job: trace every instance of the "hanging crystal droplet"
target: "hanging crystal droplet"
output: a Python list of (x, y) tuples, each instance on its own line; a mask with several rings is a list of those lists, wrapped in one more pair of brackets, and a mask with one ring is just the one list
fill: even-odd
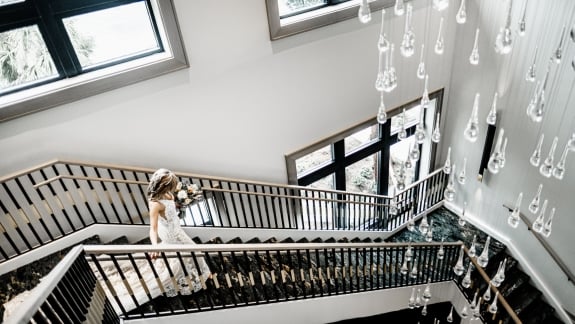
[(409, 153), (409, 158), (414, 161), (418, 161), (420, 158), (420, 151), (419, 146), (418, 144), (414, 144)]
[(400, 269), (400, 273), (403, 275), (406, 275), (407, 274), (409, 270), (407, 260), (408, 259), (404, 259), (404, 261)]
[(560, 65), (563, 54), (563, 40), (565, 36), (566, 31), (566, 27), (564, 24), (563, 28), (558, 46), (553, 55), (555, 62), (556, 63)]
[(410, 309), (414, 309), (415, 307), (415, 288), (412, 288), (412, 292), (410, 297), (409, 299), (408, 306)]
[(413, 258), (413, 251), (411, 245), (412, 244), (408, 244), (408, 246), (405, 253), (405, 260), (409, 262), (411, 262)]
[(455, 167), (455, 163), (452, 167), (452, 171), (449, 175), (449, 177), (448, 182), (444, 191), (444, 199), (450, 202), (453, 202), (455, 197), (456, 193), (454, 185), (454, 178), (456, 166)]
[(418, 287), (417, 292), (415, 303), (415, 307), (418, 308), (422, 306), (421, 301), (421, 293), (419, 288)]
[(559, 138), (555, 137), (552, 143), (552, 144), (551, 148), (547, 157), (544, 161), (539, 170), (542, 175), (548, 178), (551, 177), (553, 169), (553, 164), (555, 151), (557, 144), (558, 139)]
[(418, 276), (418, 269), (417, 260), (414, 260), (412, 269), (410, 273), (410, 278), (412, 279), (416, 279)]
[(446, 174), (450, 174), (452, 170), (451, 163), (451, 147), (448, 147), (447, 155), (446, 158), (445, 163), (443, 168), (443, 172)]
[(537, 86), (536, 89), (536, 93), (533, 98), (532, 101), (528, 107), (528, 113), (533, 122), (537, 122), (538, 123), (542, 121), (545, 107), (546, 103), (545, 94), (547, 84), (551, 66), (552, 60), (550, 60), (548, 64), (545, 76), (543, 81), (537, 92)]
[(479, 63), (479, 51), (478, 46), (479, 28), (476, 29), (474, 45), (471, 53), (469, 59), (470, 64), (474, 65), (478, 65)]
[(384, 32), (385, 13), (386, 13), (385, 9), (382, 9), (382, 17), (381, 22), (380, 33), (377, 45), (379, 52), (387, 52), (390, 48), (390, 43), (387, 38), (385, 33)]
[(398, 138), (400, 141), (406, 139), (407, 137), (407, 132), (405, 126), (406, 117), (405, 113), (405, 109), (404, 110), (403, 108), (402, 115), (400, 122), (400, 129), (397, 134)]
[(455, 275), (460, 276), (464, 273), (465, 269), (463, 265), (463, 256), (464, 254), (463, 245), (460, 250), (459, 256), (457, 261), (453, 269), (455, 274)]
[(525, 35), (526, 29), (526, 14), (527, 10), (528, 0), (526, 0), (522, 16), (518, 24), (518, 33), (521, 37)]
[(461, 314), (460, 314), (463, 319), (467, 318), (469, 316), (469, 312), (468, 311), (467, 306), (464, 306), (461, 311)]
[(401, 16), (405, 13), (405, 9), (404, 0), (396, 0), (394, 8), (394, 12), (396, 16)]
[(536, 80), (536, 58), (537, 60), (538, 47), (536, 47), (532, 63), (529, 67), (526, 74), (526, 81), (533, 82)]
[(438, 11), (442, 11), (446, 9), (449, 5), (449, 0), (433, 0), (433, 2), (432, 4), (434, 9)]
[(466, 21), (467, 16), (466, 11), (466, 0), (461, 0), (460, 6), (456, 15), (456, 22), (459, 24), (464, 24)]
[(420, 61), (417, 70), (417, 77), (420, 79), (424, 79), (426, 74), (425, 64), (424, 59), (424, 44), (421, 45)]
[(358, 12), (358, 17), (360, 22), (365, 24), (371, 21), (371, 13), (369, 5), (368, 0), (361, 0)]
[(535, 196), (531, 202), (528, 208), (531, 213), (535, 213), (538, 211), (540, 204), (541, 195), (543, 186), (541, 183), (538, 188), (537, 192)]
[[(421, 108), (420, 111), (420, 115), (419, 122), (416, 126), (415, 135), (414, 133), (416, 144), (417, 142), (416, 146), (418, 146), (418, 144), (422, 144), (424, 143), (426, 139), (425, 120), (425, 110)], [(419, 158), (418, 156), (417, 161)]]
[(472, 258), (476, 256), (476, 235), (474, 235), (473, 238), (472, 243), (469, 249), (468, 250), (468, 255), (471, 259)]
[(540, 136), (538, 143), (533, 153), (530, 158), (530, 162), (532, 166), (538, 167), (540, 163), (541, 157), (541, 151), (544, 138), (544, 135), (543, 132)]
[(499, 133), (494, 150), (491, 155), (488, 162), (488, 170), (493, 174), (497, 174), (500, 170), (500, 166), (501, 150), (504, 132), (504, 129), (502, 128)]
[(497, 313), (498, 308), (497, 307), (497, 303), (499, 292), (496, 292), (495, 296), (493, 301), (489, 307), (489, 312), (493, 314)]
[(483, 268), (485, 268), (486, 265), (487, 266), (489, 259), (489, 252), (490, 236), (488, 236), (485, 242), (482, 253), (481, 254), (477, 259), (477, 264)]
[(415, 50), (414, 43), (415, 45), (415, 35), (412, 28), (411, 24), (412, 10), (412, 5), (408, 3), (406, 7), (407, 7), (407, 11), (405, 21), (405, 28), (403, 37), (402, 42), (400, 48), (401, 54), (405, 57), (410, 57), (414, 54)]
[(420, 104), (421, 105), (423, 109), (427, 109), (429, 106), (430, 101), (429, 97), (428, 86), (428, 80), (429, 78), (427, 74), (425, 77), (424, 88)]
[(486, 303), (487, 302), (491, 299), (491, 288), (489, 283), (483, 295), (483, 299)]
[(421, 314), (422, 316), (426, 316), (428, 312), (427, 311), (427, 301), (424, 302), (424, 307), (422, 309)]
[(444, 239), (442, 238), (441, 244), (439, 249), (437, 253), (437, 259), (439, 260), (443, 260), (445, 255), (445, 251), (443, 245), (443, 243)]
[(479, 305), (478, 304), (477, 296), (478, 298), (478, 294), (476, 291), (475, 293), (471, 303), (470, 304), (470, 308), (473, 312)]
[(434, 126), (431, 138), (432, 142), (437, 143), (439, 143), (441, 138), (440, 127), (440, 113), (438, 113), (436, 117), (435, 124), (435, 126)]
[(432, 242), (433, 240), (433, 220), (431, 220), (428, 231), (427, 232), (425, 236), (426, 243), (427, 242)]
[(573, 133), (569, 140), (568, 139), (567, 146), (569, 151), (575, 151), (575, 133)]
[(563, 179), (565, 171), (566, 160), (569, 149), (568, 143), (567, 143), (564, 149), (560, 159), (556, 166), (553, 170), (553, 175), (556, 179), (561, 180)]
[[(388, 57), (388, 53), (385, 53), (382, 51), (380, 51), (378, 57), (379, 57), (378, 64), (378, 71), (375, 83), (375, 89), (381, 93), (384, 89), (385, 79), (388, 77), (387, 72), (388, 61), (389, 61)], [(384, 70), (383, 62), (383, 58), (384, 54), (385, 54), (386, 60), (386, 67)], [(383, 93), (382, 96), (383, 98)]]
[(496, 109), (497, 111), (497, 104), (498, 94), (499, 93), (495, 92), (492, 105), (489, 113), (486, 119), (486, 123), (490, 125), (495, 125), (496, 123), (497, 114)]
[(507, 258), (505, 258), (501, 263), (500, 261), (500, 266), (496, 274), (497, 280), (498, 280), (500, 284), (505, 280), (505, 274)]
[(423, 236), (424, 235), (427, 234), (427, 233), (429, 229), (429, 224), (427, 219), (427, 215), (424, 215), (421, 222), (420, 222), (419, 226), (419, 230)]
[(508, 141), (508, 139), (509, 138), (505, 137), (501, 148), (499, 160), (499, 168), (502, 169), (504, 168), (506, 161), (506, 149)]
[(535, 220), (532, 225), (532, 228), (535, 232), (540, 233), (541, 233), (544, 225), (544, 219), (548, 201), (547, 198), (543, 203), (540, 214), (539, 215)]
[(499, 33), (496, 37), (495, 46), (495, 51), (498, 53), (503, 55), (508, 54), (511, 52), (513, 44), (512, 33), (510, 26), (511, 24), (512, 0), (509, 0), (509, 4), (507, 14), (506, 22), (504, 27), (500, 29)]
[(471, 279), (472, 263), (470, 262), (468, 266), (468, 269), (466, 274), (463, 279), (462, 278), (461, 285), (465, 288), (469, 288), (471, 285)]
[(464, 131), (464, 135), (467, 140), (473, 143), (477, 141), (478, 135), (478, 114), (479, 102), (480, 94), (476, 93), (472, 110), (472, 113), (469, 119), (466, 127)]
[(389, 202), (389, 213), (392, 217), (393, 216), (397, 215), (398, 211), (397, 203), (396, 200), (394, 192), (395, 191), (393, 187), (392, 186)]
[(461, 215), (458, 219), (458, 225), (462, 227), (465, 226), (466, 223), (465, 212), (466, 214), (467, 204), (465, 201), (464, 203)]
[(479, 319), (481, 316), (481, 309), (482, 297), (480, 297), (474, 310), (473, 311), (473, 315), (474, 319)]
[(453, 310), (454, 308), (452, 304), (451, 309), (446, 319), (447, 322), (452, 323), (453, 321)]
[(542, 234), (546, 237), (549, 237), (552, 231), (552, 224), (555, 212), (555, 208), (552, 208), (548, 219), (545, 223), (542, 230)]
[(468, 159), (464, 158), (463, 163), (463, 165), (459, 173), (458, 178), (458, 182), (462, 185), (464, 185), (466, 182), (466, 168), (467, 160)]
[(435, 45), (434, 50), (436, 54), (441, 55), (444, 53), (444, 45), (443, 30), (442, 32), (443, 26), (443, 22), (444, 20), (442, 16), (440, 19), (440, 21), (438, 35)]
[(508, 224), (513, 228), (517, 228), (518, 225), (520, 221), (520, 208), (522, 201), (523, 193), (521, 192), (518, 196), (517, 200), (516, 201), (515, 206), (513, 210), (510, 214), (508, 218)]
[(415, 231), (415, 221), (413, 217), (412, 217), (408, 220), (407, 225), (407, 227), (408, 231), (413, 232)]
[(532, 115), (533, 115), (535, 110), (538, 103), (539, 90), (541, 86), (541, 82), (539, 81), (538, 80), (535, 86), (535, 89), (532, 96), (526, 109), (526, 113), (529, 118), (533, 119)]
[(384, 74), (383, 90), (386, 92), (390, 92), (394, 90), (397, 86), (397, 76), (395, 68), (393, 66), (393, 59), (395, 46), (392, 43), (391, 46), (390, 51), (386, 52), (386, 66)]
[(383, 92), (380, 92), (380, 104), (378, 109), (377, 118), (377, 122), (380, 124), (385, 124), (387, 120), (387, 117), (386, 108), (384, 103)]

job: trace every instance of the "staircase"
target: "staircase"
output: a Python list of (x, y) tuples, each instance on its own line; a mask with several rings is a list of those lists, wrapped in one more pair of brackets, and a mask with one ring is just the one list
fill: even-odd
[[(491, 238), (489, 249), (489, 263), (484, 269), (489, 278), (493, 278), (501, 261), (506, 260), (505, 281), (497, 288), (523, 323), (547, 323), (551, 324), (564, 323), (554, 315), (555, 310), (545, 301), (541, 292), (532, 285), (529, 276), (522, 271), (517, 261), (507, 251), (506, 247), (501, 243)], [(487, 235), (474, 226), (468, 223), (462, 226), (458, 223), (459, 217), (447, 209), (442, 207), (429, 215), (428, 219), (433, 222), (433, 241), (440, 241), (451, 242), (460, 241), (464, 242), (465, 246), (470, 247), (474, 236), (477, 238), (477, 256), (482, 252)], [(472, 282), (470, 288), (464, 288), (461, 284), (462, 275), (458, 281), (460, 287), (469, 301), (473, 300), (475, 293), (480, 297), (485, 293), (487, 285), (475, 269), (472, 273)], [(411, 232), (407, 228), (386, 240), (390, 242), (425, 242), (425, 237), (417, 228)], [(487, 312), (488, 303), (482, 302), (481, 313), (485, 323), (509, 323), (513, 321), (508, 317), (493, 317), (491, 313)]]

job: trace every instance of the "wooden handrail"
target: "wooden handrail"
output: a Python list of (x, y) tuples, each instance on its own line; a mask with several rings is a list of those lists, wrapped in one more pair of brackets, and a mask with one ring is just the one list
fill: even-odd
[[(501, 304), (515, 323), (521, 324), (522, 322), (503, 296), (496, 287), (490, 284), (491, 280), (488, 275), (483, 269), (477, 262), (475, 258), (469, 257), (470, 260), (481, 276), (491, 289), (493, 293), (497, 293), (498, 299)], [(464, 250), (467, 256), (469, 252), (469, 250), (464, 244)]]
[[(525, 224), (530, 232), (531, 232), (557, 264), (567, 277), (568, 281), (575, 285), (575, 275), (570, 271), (566, 265), (559, 256), (544, 238), (539, 234), (532, 229), (532, 225), (530, 221), (523, 213), (519, 213), (520, 218)], [(509, 211), (513, 211), (513, 207), (506, 206), (504, 203), (503, 207)]]

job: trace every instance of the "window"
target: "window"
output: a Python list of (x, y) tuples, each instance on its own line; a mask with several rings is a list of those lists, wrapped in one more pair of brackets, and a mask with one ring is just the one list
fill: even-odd
[(45, 1), (24, 0), (0, 0), (0, 122), (6, 120), (116, 88), (188, 66), (178, 30), (174, 9), (170, 0), (58, 0)]
[[(344, 190), (352, 192), (387, 195), (392, 187), (401, 189), (408, 186), (429, 173), (434, 157), (434, 146), (430, 139), (434, 116), (439, 113), (443, 94), (443, 89), (430, 95), (430, 103), (428, 109), (424, 110), (423, 116), (428, 135), (426, 141), (422, 144), (417, 144), (414, 136), (416, 127), (422, 115), (418, 100), (389, 112), (390, 117), (387, 123), (381, 125), (376, 122), (375, 118), (369, 120), (318, 143), (286, 156), (289, 183), (315, 188)], [(407, 137), (401, 141), (398, 137), (401, 123), (403, 109), (405, 109), (405, 125)], [(421, 157), (417, 160), (411, 160), (406, 164), (410, 151), (416, 145), (419, 149)]]
[[(328, 25), (353, 18), (357, 18), (357, 13), (359, 2), (350, 0), (266, 0), (268, 19), (270, 34), (270, 39), (274, 40)], [(393, 6), (396, 0), (368, 0), (372, 12), (389, 7)]]

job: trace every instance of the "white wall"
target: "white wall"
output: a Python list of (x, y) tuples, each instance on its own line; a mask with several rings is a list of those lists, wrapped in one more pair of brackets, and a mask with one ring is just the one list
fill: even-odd
[[(575, 112), (572, 108), (574, 99), (571, 95), (574, 73), (570, 65), (574, 50), (573, 42), (567, 38), (564, 59), (559, 67), (554, 65), (547, 90), (547, 111), (542, 124), (533, 123), (525, 113), (535, 85), (525, 81), (525, 74), (534, 54), (535, 46), (539, 45), (539, 52), (537, 74), (539, 79), (543, 76), (549, 57), (559, 42), (559, 35), (564, 24), (570, 28), (575, 2), (567, 0), (551, 1), (530, 1), (527, 13), (527, 34), (521, 39), (514, 33), (514, 49), (510, 55), (503, 57), (493, 51), (496, 32), (503, 22), (507, 1), (493, 0), (483, 0), (481, 9), (478, 0), (468, 1), (468, 8), (471, 12), (468, 23), (457, 30), (456, 40), (457, 48), (454, 55), (445, 139), (452, 147), (452, 157), (456, 164), (461, 164), (464, 156), (468, 158), (467, 170), (468, 182), (463, 186), (457, 185), (458, 194), (454, 203), (461, 208), (466, 200), (468, 204), (467, 215), (474, 218), (474, 223), (480, 224), (521, 253), (526, 270), (531, 276), (541, 280), (539, 287), (552, 292), (562, 306), (575, 313), (575, 288), (523, 224), (514, 230), (507, 225), (507, 212), (503, 204), (512, 206), (520, 192), (524, 192), (522, 211), (532, 221), (537, 217), (526, 209), (536, 192), (538, 184), (543, 183), (542, 199), (549, 199), (550, 207), (557, 208), (551, 236), (547, 240), (573, 272), (575, 268), (575, 247), (572, 231), (575, 227), (573, 190), (575, 182), (575, 160), (572, 152), (568, 159), (564, 181), (545, 178), (528, 162), (540, 133), (544, 131), (543, 159), (547, 156), (553, 137), (558, 136), (559, 142), (555, 157), (556, 164), (568, 138), (575, 129)], [(509, 140), (506, 166), (498, 175), (492, 175), (487, 171), (483, 182), (476, 181), (487, 128), (485, 121), (496, 88), (500, 95), (497, 128), (504, 128)], [(476, 91), (481, 94), (480, 111), (480, 135), (477, 143), (471, 144), (462, 137), (470, 113)], [(480, 65), (476, 67), (470, 65), (468, 59), (473, 43), (475, 28), (481, 26), (480, 47)], [(514, 1), (513, 28), (515, 32), (525, 1)], [(477, 20), (479, 8), (481, 20)]]
[[(376, 115), (380, 97), (374, 88), (378, 60), (376, 46), (381, 14), (375, 13), (371, 24), (363, 25), (354, 19), (274, 42), (269, 40), (265, 2), (261, 0), (194, 1), (174, 0), (191, 68), (59, 107), (0, 124), (0, 174), (6, 174), (56, 158), (67, 158), (156, 168), (163, 167), (204, 174), (280, 182), (286, 182), (285, 155)], [(420, 8), (424, 2), (417, 0), (413, 20), (418, 39), (418, 52), (406, 62), (397, 49), (395, 58), (400, 85), (386, 100), (389, 108), (421, 96), (423, 84), (415, 75), (419, 54), (419, 48), (427, 21), (427, 10)], [(447, 53), (438, 58), (429, 47), (430, 89), (436, 89), (448, 85), (454, 28), (446, 28)], [(387, 27), (398, 48), (404, 18), (388, 22)], [(429, 18), (430, 27), (437, 29), (439, 19), (436, 13)], [(437, 32), (430, 32), (429, 39), (435, 39)], [(447, 27), (455, 24), (452, 18)]]

